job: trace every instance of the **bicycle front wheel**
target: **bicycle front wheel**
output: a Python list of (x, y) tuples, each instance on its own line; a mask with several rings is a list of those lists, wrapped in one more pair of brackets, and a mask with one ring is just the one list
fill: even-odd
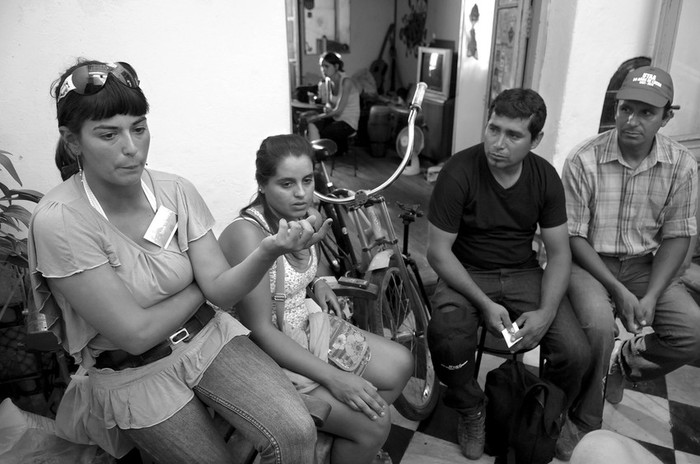
[(369, 331), (400, 343), (412, 352), (414, 363), (414, 373), (393, 406), (408, 420), (422, 420), (430, 414), (437, 403), (439, 394), (438, 381), (434, 370), (426, 336), (429, 314), (412, 280), (403, 276), (400, 268), (391, 265), (391, 267), (372, 272), (369, 280), (378, 286), (379, 292), (374, 311), (369, 318)]

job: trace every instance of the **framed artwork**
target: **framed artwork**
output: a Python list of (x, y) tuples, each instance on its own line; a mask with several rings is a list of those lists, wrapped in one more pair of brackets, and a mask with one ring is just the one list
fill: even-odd
[(498, 0), (494, 17), (494, 33), (489, 75), (489, 80), (487, 100), (487, 109), (493, 100), (501, 91), (522, 85), (527, 41), (527, 16), (529, 12), (529, 3), (522, 0)]

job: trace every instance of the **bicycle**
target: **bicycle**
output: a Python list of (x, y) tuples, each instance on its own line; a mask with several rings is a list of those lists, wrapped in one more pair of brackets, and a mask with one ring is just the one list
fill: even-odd
[[(320, 245), (322, 255), (340, 281), (361, 287), (374, 286), (378, 289), (373, 304), (355, 304), (353, 310), (353, 318), (359, 327), (402, 344), (412, 352), (414, 360), (414, 373), (394, 405), (403, 416), (411, 420), (422, 420), (432, 412), (438, 401), (439, 389), (427, 342), (426, 333), (430, 315), (430, 303), (416, 264), (408, 250), (409, 225), (422, 214), (416, 205), (407, 207), (401, 204), (404, 229), (403, 247), (399, 247), (398, 240), (385, 200), (379, 193), (395, 181), (411, 158), (415, 121), (426, 85), (420, 82), (410, 108), (408, 123), (409, 131), (407, 149), (403, 159), (395, 171), (384, 183), (372, 190), (353, 191), (335, 187), (323, 162), (335, 153), (332, 141), (317, 141), (313, 143), (321, 170), (322, 179), (317, 186), (323, 192), (315, 191), (315, 196), (319, 199), (322, 212), (333, 219), (332, 231)], [(351, 219), (359, 246), (358, 254), (351, 238), (346, 218)]]

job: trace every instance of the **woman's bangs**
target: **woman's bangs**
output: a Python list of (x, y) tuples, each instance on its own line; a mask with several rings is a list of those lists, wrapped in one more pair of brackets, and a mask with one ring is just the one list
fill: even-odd
[(126, 87), (110, 79), (105, 85), (102, 90), (91, 96), (86, 97), (92, 99), (93, 109), (93, 114), (90, 119), (96, 120), (107, 119), (116, 115), (125, 114), (137, 116), (148, 114), (149, 106), (147, 100), (143, 93), (140, 89)]

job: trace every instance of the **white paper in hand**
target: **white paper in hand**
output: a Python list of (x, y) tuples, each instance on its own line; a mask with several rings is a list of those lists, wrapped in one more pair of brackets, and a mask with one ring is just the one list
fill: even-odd
[(512, 328), (510, 331), (506, 328), (502, 329), (502, 334), (506, 343), (508, 348), (509, 348), (521, 340), (522, 340), (522, 337), (518, 338), (518, 339), (513, 341), (511, 337), (515, 333), (519, 331), (519, 328), (515, 322), (512, 324)]

